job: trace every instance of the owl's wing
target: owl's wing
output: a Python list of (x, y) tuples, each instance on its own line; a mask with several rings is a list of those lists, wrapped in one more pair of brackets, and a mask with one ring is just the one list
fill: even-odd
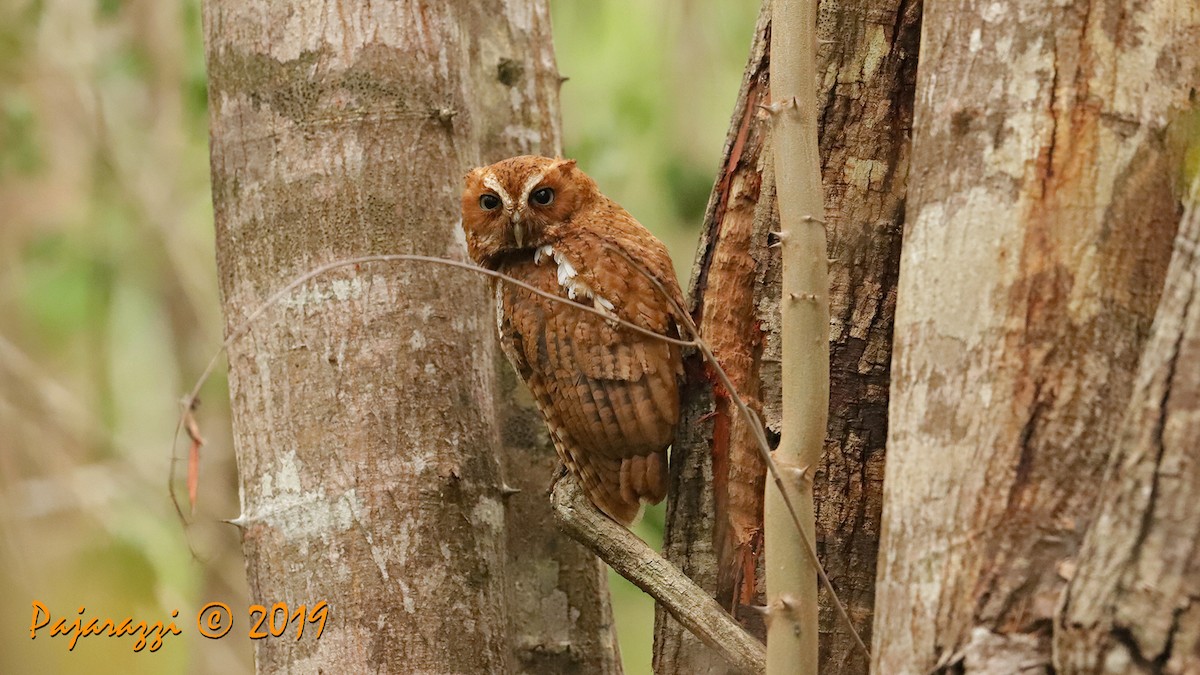
[[(594, 504), (624, 524), (634, 520), (643, 501), (660, 502), (666, 491), (666, 449), (672, 441), (679, 414), (678, 379), (682, 371), (679, 347), (637, 333), (596, 315), (556, 303), (519, 288), (503, 285), (498, 290), (500, 332), (508, 355), (533, 392), (565, 464), (578, 476)], [(644, 319), (631, 321), (664, 334), (672, 326), (669, 311), (663, 312), (653, 297), (635, 297), (638, 286), (630, 283), (631, 295), (610, 297), (613, 313), (622, 316), (630, 312), (644, 314)], [(539, 264), (529, 260), (509, 266), (505, 272), (539, 288), (560, 295), (564, 293), (555, 263), (546, 259)], [(630, 263), (618, 254), (612, 263), (629, 271)]]
[(589, 227), (576, 226), (566, 230), (554, 245), (559, 257), (569, 262), (576, 273), (575, 279), (596, 294), (612, 303), (615, 314), (625, 320), (659, 333), (678, 337), (673, 314), (672, 301), (682, 309), (685, 305), (669, 253), (664, 245), (622, 208), (614, 203), (610, 202), (588, 219), (593, 224)]

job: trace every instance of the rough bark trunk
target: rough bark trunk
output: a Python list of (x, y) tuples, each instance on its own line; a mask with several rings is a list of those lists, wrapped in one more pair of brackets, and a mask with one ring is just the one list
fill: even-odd
[[(881, 500), (891, 336), (906, 184), (921, 5), (917, 0), (826, 2), (820, 3), (819, 37), (827, 42), (821, 50), (821, 148), (831, 263), (831, 399), (827, 441), (816, 480), (817, 546), (829, 575), (865, 640), (870, 639)], [(767, 238), (777, 227), (773, 176), (762, 153), (767, 125), (757, 106), (768, 102), (769, 68), (766, 51), (769, 21), (760, 19), (692, 274), (692, 313), (750, 406), (761, 411), (773, 438), (780, 432), (779, 261)], [(664, 549), (669, 556), (761, 638), (764, 632), (760, 616), (743, 608), (762, 601), (759, 567), (764, 469), (725, 392), (715, 389), (699, 364), (691, 364), (685, 407), (684, 434), (672, 450), (672, 493)], [(657, 673), (724, 672), (722, 664), (662, 611), (657, 617), (655, 659)], [(868, 666), (825, 598), (821, 614), (821, 673), (864, 673)]]
[(883, 674), (1049, 672), (1052, 617), (1065, 583), (1059, 562), (1076, 554), (1088, 526), (1157, 302), (1180, 212), (1173, 182), (1178, 170), (1164, 130), (1200, 84), (1195, 1), (1066, 3), (961, 1), (930, 5), (924, 16), (910, 193), (899, 293), (874, 647), (874, 669)]
[[(258, 670), (492, 672), (541, 667), (543, 654), (526, 655), (544, 647), (555, 665), (568, 661), (588, 672), (612, 672), (615, 661), (602, 577), (590, 555), (557, 570), (552, 543), (509, 563), (537, 568), (516, 580), (538, 586), (505, 592), (505, 512), (497, 454), (500, 415), (506, 439), (521, 436), (529, 418), (494, 406), (496, 369), (490, 299), (482, 280), (455, 270), (397, 263), (337, 271), (307, 285), (268, 313), (230, 351), (230, 385), (241, 480), (243, 537), (252, 602), (331, 603), (323, 638), (256, 640)], [(211, 1), (205, 7), (212, 134), (212, 166), (220, 277), (227, 331), (241, 322), (263, 299), (298, 274), (331, 260), (372, 253), (411, 252), (465, 260), (455, 197), (466, 168), (508, 153), (556, 145), (556, 88), (545, 7), (540, 1), (367, 5)], [(524, 624), (523, 603), (508, 624), (507, 597), (540, 603), (539, 624)], [(538, 520), (551, 530), (548, 508)]]
[[(498, 387), (496, 403), (501, 433), (501, 465), (505, 484), (512, 493), (505, 499), (507, 530), (507, 595), (509, 627), (510, 667), (513, 672), (610, 674), (622, 672), (613, 622), (605, 567), (596, 556), (558, 530), (546, 492), (559, 461), (532, 398), (497, 346), (494, 355)], [(502, 4), (507, 21), (496, 21), (496, 3), (471, 4), (470, 62), (472, 119), (483, 165), (521, 154), (559, 155), (561, 151), (561, 127), (558, 102), (561, 79), (555, 62), (548, 5), (545, 0), (508, 0)]]
[(1101, 507), (1085, 541), (1058, 620), (1054, 648), (1056, 673), (1179, 674), (1200, 672), (1200, 498), (1200, 460), (1196, 452), (1200, 436), (1200, 188), (1193, 195), (1193, 205), (1181, 224), (1162, 297), (1120, 436), (1119, 448), (1112, 458), (1101, 492)]

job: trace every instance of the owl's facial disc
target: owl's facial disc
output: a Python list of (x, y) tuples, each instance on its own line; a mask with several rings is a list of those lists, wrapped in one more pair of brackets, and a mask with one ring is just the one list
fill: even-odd
[[(525, 214), (525, 201), (514, 201), (494, 174), (488, 171), (483, 180), (484, 185), (493, 191), (499, 202), (495, 204), (488, 203), (492, 208), (483, 207), (487, 210), (491, 210), (502, 204), (504, 213), (510, 222), (514, 242), (518, 249), (525, 247), (526, 228), (522, 225), (522, 219)], [(533, 177), (540, 181), (541, 174)]]

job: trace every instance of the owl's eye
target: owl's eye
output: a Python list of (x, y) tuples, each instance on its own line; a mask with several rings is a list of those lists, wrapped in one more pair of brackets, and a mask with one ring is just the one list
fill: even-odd
[(482, 209), (486, 211), (490, 211), (499, 207), (501, 203), (500, 199), (497, 195), (490, 193), (484, 193), (479, 200), (479, 204)]
[(530, 196), (530, 202), (537, 205), (546, 206), (552, 203), (554, 199), (554, 192), (552, 188), (544, 187), (533, 192)]

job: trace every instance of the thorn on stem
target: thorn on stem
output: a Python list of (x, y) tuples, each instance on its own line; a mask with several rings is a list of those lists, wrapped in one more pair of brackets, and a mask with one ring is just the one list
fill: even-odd
[(742, 605), (743, 608), (759, 614), (765, 618), (769, 618), (772, 611), (769, 605)]
[(507, 498), (519, 493), (523, 491), (519, 488), (515, 488), (504, 483), (500, 483), (499, 490), (502, 498)]
[(823, 226), (827, 225), (826, 221), (822, 219), (814, 217), (810, 214), (802, 217), (801, 219), (805, 222), (813, 222), (821, 224)]
[(800, 467), (785, 465), (780, 465), (780, 470), (786, 475), (798, 482), (802, 481), (813, 482), (815, 473), (812, 469), (811, 465), (807, 465)]
[(783, 611), (791, 612), (795, 612), (798, 608), (800, 604), (798, 598), (790, 594), (784, 594), (779, 597), (777, 601)]
[(432, 117), (447, 128), (451, 128), (454, 119), (457, 115), (459, 111), (447, 106), (436, 108), (432, 111)]
[(773, 116), (789, 108), (798, 107), (798, 100), (796, 96), (780, 101), (756, 105), (760, 110), (764, 111), (767, 116)]
[(782, 595), (771, 602), (760, 610), (764, 617), (764, 621), (769, 631), (773, 621), (784, 613), (788, 613), (794, 615), (798, 609), (799, 605), (796, 599), (790, 595)]

